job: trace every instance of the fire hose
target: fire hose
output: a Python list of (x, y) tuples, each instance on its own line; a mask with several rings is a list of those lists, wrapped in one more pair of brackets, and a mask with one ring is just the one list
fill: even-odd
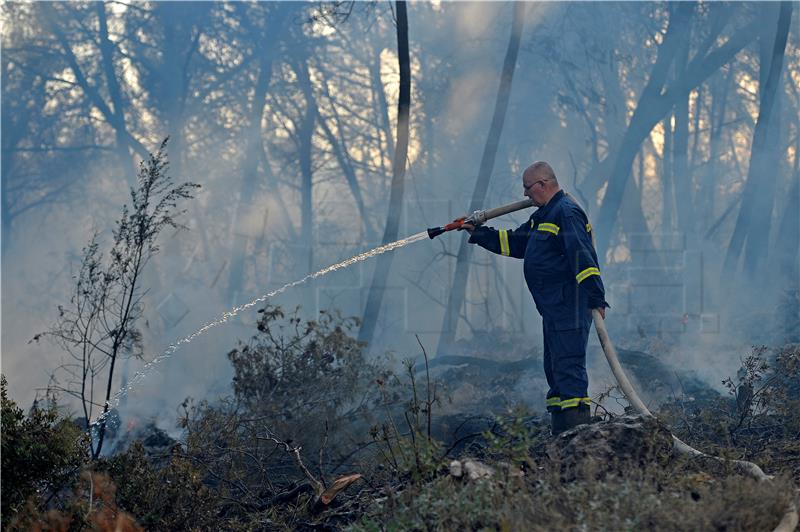
[[(655, 417), (641, 400), (627, 377), (619, 361), (616, 350), (610, 339), (602, 317), (597, 309), (592, 309), (592, 316), (596, 331), (604, 353), (614, 376), (629, 402), (642, 416)], [(672, 433), (674, 451), (679, 454), (684, 454), (694, 457), (704, 457), (719, 461), (726, 461), (735, 464), (739, 469), (760, 481), (770, 481), (773, 477), (765, 474), (759, 466), (751, 462), (742, 460), (732, 460), (712, 456), (702, 452), (687, 444)], [(799, 520), (797, 507), (795, 501), (790, 501), (789, 505), (774, 532), (791, 532), (795, 530)]]
[[(630, 404), (643, 416), (655, 418), (636, 392), (621, 365), (615, 347), (611, 341), (599, 310), (593, 308), (592, 316), (596, 331), (602, 348), (613, 375)], [(533, 206), (532, 200), (527, 199), (492, 209), (475, 211), (471, 215), (458, 218), (452, 222), (442, 227), (428, 228), (428, 236), (432, 239), (446, 232), (463, 228), (464, 223), (478, 226), (493, 218)], [(772, 480), (772, 476), (768, 475), (756, 464), (748, 461), (726, 459), (712, 456), (696, 449), (672, 434), (674, 452), (694, 457), (704, 457), (714, 460), (732, 463), (745, 473), (760, 481), (767, 481)], [(791, 532), (796, 529), (799, 521), (798, 511), (796, 503), (792, 500), (779, 523), (773, 532)]]
[(476, 210), (471, 215), (458, 218), (443, 227), (427, 228), (428, 235), (430, 239), (449, 231), (461, 229), (465, 223), (475, 226), (481, 225), (490, 219), (533, 206), (532, 200), (526, 199), (488, 210)]

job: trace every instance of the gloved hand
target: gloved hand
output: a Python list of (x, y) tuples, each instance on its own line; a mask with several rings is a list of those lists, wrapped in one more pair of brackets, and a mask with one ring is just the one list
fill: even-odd
[(476, 228), (477, 227), (473, 225), (468, 223), (464, 223), (461, 227), (458, 228), (459, 231), (464, 230), (471, 234), (473, 233), (473, 232)]
[(476, 244), (485, 237), (489, 236), (490, 230), (484, 226), (480, 226), (476, 227), (470, 224), (465, 224), (461, 227), (470, 233), (470, 237), (468, 243)]

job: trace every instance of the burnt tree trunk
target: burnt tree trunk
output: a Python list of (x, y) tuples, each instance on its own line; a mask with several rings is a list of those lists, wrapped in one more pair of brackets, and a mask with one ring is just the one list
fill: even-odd
[[(273, 20), (268, 24), (267, 29), (259, 38), (262, 50), (259, 58), (257, 78), (249, 108), (250, 122), (243, 131), (245, 151), (241, 169), (241, 181), (238, 204), (233, 214), (231, 239), (232, 239), (231, 261), (228, 275), (227, 294), (231, 304), (239, 304), (236, 300), (242, 288), (244, 280), (244, 264), (248, 239), (245, 235), (237, 233), (240, 223), (241, 211), (253, 197), (258, 185), (258, 165), (262, 158), (263, 151), (262, 140), (262, 122), (268, 89), (272, 78), (274, 55), (279, 46), (285, 21), (289, 12), (284, 8), (271, 13)], [(267, 36), (276, 40), (268, 44), (266, 40)], [(268, 170), (268, 162), (264, 160), (265, 171)]]
[[(405, 1), (396, 1), (398, 57), (400, 81), (398, 105), (397, 136), (394, 154), (392, 179), (387, 219), (381, 244), (387, 244), (394, 241), (398, 238), (404, 188), (404, 180), (409, 139), (409, 124), (411, 89), (411, 83), (407, 12)], [(358, 339), (368, 344), (373, 339), (387, 281), (393, 260), (393, 253), (386, 253), (379, 256), (368, 295)]]
[(301, 241), (306, 250), (303, 259), (305, 263), (304, 267), (309, 273), (313, 271), (313, 168), (312, 160), (313, 144), (313, 136), (317, 121), (316, 104), (309, 72), (309, 58), (307, 54), (298, 61), (296, 69), (299, 84), (305, 99), (305, 112), (298, 133), (298, 155), (301, 174)]
[[(99, 2), (95, 5), (98, 16), (99, 26), (99, 45), (101, 52), (101, 64), (111, 102), (112, 110), (110, 122), (115, 132), (117, 153), (121, 170), (130, 184), (134, 184), (136, 180), (133, 163), (129, 149), (130, 142), (124, 112), (124, 104), (122, 98), (122, 92), (118, 81), (114, 63), (114, 46), (109, 37), (105, 7), (104, 2)], [(145, 153), (140, 153), (141, 157), (145, 157)]]
[(672, 120), (674, 115), (671, 113), (661, 121), (664, 131), (663, 153), (661, 166), (662, 174), (662, 211), (661, 232), (667, 233), (672, 231), (674, 218), (674, 197), (673, 174), (673, 141), (673, 133)]
[[(772, 111), (768, 120), (764, 158), (765, 166), (757, 178), (760, 183), (758, 187), (759, 191), (755, 198), (749, 233), (744, 249), (744, 262), (747, 273), (752, 276), (761, 272), (762, 266), (766, 265), (770, 238), (777, 183), (783, 179), (785, 167), (782, 160), (782, 148), (780, 139), (782, 115), (782, 83), (783, 71), (782, 66), (791, 18), (792, 2), (783, 2), (778, 11), (776, 32), (769, 32), (761, 49), (761, 64), (771, 64), (764, 83), (764, 90), (774, 91)], [(775, 23), (774, 15), (771, 22)]]
[[(733, 234), (725, 257), (724, 272), (730, 274), (736, 270), (746, 239), (750, 236), (755, 239), (768, 241), (768, 233), (764, 233), (764, 227), (755, 227), (755, 220), (763, 220), (765, 214), (771, 216), (771, 200), (768, 213), (757, 212), (767, 208), (762, 199), (768, 193), (758, 187), (771, 176), (760, 178), (763, 173), (770, 171), (770, 166), (774, 161), (769, 161), (768, 133), (770, 129), (770, 121), (777, 94), (791, 17), (792, 2), (783, 2), (780, 6), (777, 31), (768, 64), (761, 63), (761, 68), (767, 72), (760, 94), (759, 113), (754, 130), (747, 181), (742, 194), (744, 199), (741, 204)], [(747, 259), (747, 269), (754, 270), (758, 261), (758, 257), (751, 254)]]
[[(524, 23), (525, 3), (519, 2), (514, 4), (512, 25), (512, 29), (505, 57), (492, 120), (480, 164), (479, 171), (470, 206), (470, 212), (482, 207), (490, 180), (507, 110), (520, 42)], [(462, 239), (458, 253), (454, 277), (445, 311), (441, 334), (436, 355), (442, 355), (453, 343), (459, 317), (465, 298), (472, 248), (466, 239)]]
[[(687, 238), (691, 236), (693, 201), (693, 192), (692, 179), (689, 173), (688, 155), (689, 143), (689, 103), (690, 95), (686, 94), (676, 102), (674, 113), (675, 119), (675, 129), (673, 139), (673, 154), (672, 161), (673, 177), (672, 181), (675, 205), (675, 211), (678, 230)], [(684, 43), (677, 55), (675, 68), (676, 72), (676, 78), (680, 78), (684, 71), (688, 62), (689, 42), (689, 35), (687, 35)]]
[(698, 204), (704, 234), (714, 221), (714, 212), (716, 195), (715, 191), (717, 179), (716, 170), (716, 162), (722, 149), (722, 132), (724, 127), (729, 90), (733, 77), (734, 70), (732, 68), (726, 77), (718, 79), (711, 92), (712, 101), (709, 113), (710, 130), (709, 135), (709, 152), (708, 167), (701, 185)]

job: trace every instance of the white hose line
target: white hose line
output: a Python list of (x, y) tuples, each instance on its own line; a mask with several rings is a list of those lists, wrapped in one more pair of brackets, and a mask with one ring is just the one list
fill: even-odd
[[(592, 316), (596, 331), (604, 353), (614, 376), (630, 404), (641, 414), (648, 417), (655, 417), (643, 403), (634, 389), (620, 364), (616, 350), (610, 339), (602, 317), (598, 310), (592, 309)], [(673, 449), (680, 454), (686, 454), (696, 457), (705, 457), (721, 461), (733, 462), (744, 471), (759, 480), (764, 481), (770, 480), (774, 477), (766, 475), (759, 466), (751, 462), (739, 460), (728, 460), (708, 455), (694, 448), (672, 435), (673, 441)], [(799, 519), (797, 508), (795, 502), (791, 501), (789, 507), (778, 525), (773, 532), (793, 532), (797, 527)]]

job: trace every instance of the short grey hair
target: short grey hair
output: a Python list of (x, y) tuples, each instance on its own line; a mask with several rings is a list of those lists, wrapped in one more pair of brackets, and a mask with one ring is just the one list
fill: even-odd
[(556, 176), (553, 169), (547, 162), (541, 161), (537, 161), (530, 165), (526, 171), (530, 171), (536, 175), (541, 177), (545, 179), (554, 181), (558, 183)]

